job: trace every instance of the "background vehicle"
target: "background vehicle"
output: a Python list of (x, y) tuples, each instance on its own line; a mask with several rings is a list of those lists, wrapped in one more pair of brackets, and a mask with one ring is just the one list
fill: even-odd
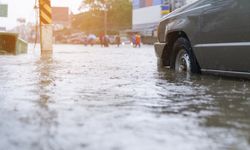
[(84, 37), (84, 33), (76, 33), (72, 34), (68, 36), (67, 37), (67, 43), (72, 44), (83, 44), (85, 39)]
[(234, 76), (245, 76), (250, 77), (250, 65), (248, 57), (250, 54), (250, 23), (249, 19), (250, 9), (250, 4), (248, 0), (229, 0), (225, 1), (211, 0), (199, 0), (191, 4), (176, 10), (168, 15), (160, 22), (158, 32), (158, 38), (159, 42), (155, 44), (156, 55), (161, 59), (162, 63), (178, 71), (182, 71), (196, 73), (209, 73)]
[(130, 39), (126, 37), (121, 37), (121, 44), (124, 45), (131, 45), (132, 44)]

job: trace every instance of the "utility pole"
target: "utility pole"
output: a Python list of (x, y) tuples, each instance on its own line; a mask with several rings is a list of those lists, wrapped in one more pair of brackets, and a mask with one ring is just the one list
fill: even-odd
[(107, 0), (104, 0), (104, 34), (107, 35), (107, 21), (108, 15), (107, 17), (108, 13), (107, 15), (108, 11), (108, 5)]
[[(104, 34), (107, 35), (107, 8), (105, 8), (104, 13)], [(106, 6), (105, 5), (105, 7), (106, 7)]]
[(41, 53), (52, 53), (53, 47), (53, 36), (52, 19), (52, 13), (51, 4), (51, 0), (39, 0), (39, 5), (40, 25), (40, 39), (41, 49)]
[(171, 12), (175, 9), (174, 6), (175, 8), (175, 4), (174, 0), (170, 0), (170, 12)]

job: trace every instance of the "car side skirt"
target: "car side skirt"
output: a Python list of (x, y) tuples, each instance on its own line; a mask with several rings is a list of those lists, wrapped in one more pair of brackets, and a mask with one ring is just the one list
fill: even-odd
[(245, 78), (250, 79), (250, 73), (246, 72), (242, 72), (228, 71), (219, 70), (205, 69), (201, 69), (201, 71), (204, 75), (205, 74), (220, 75), (230, 77), (241, 78)]

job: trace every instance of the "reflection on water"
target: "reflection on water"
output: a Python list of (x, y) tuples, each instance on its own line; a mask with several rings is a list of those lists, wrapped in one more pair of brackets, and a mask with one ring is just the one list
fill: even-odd
[(33, 92), (35, 93), (34, 94), (39, 96), (39, 98), (37, 101), (39, 107), (37, 109), (34, 115), (34, 118), (36, 118), (38, 125), (38, 130), (41, 134), (39, 135), (35, 145), (33, 145), (33, 148), (50, 149), (54, 149), (55, 145), (54, 140), (54, 136), (56, 133), (55, 127), (58, 125), (57, 122), (57, 111), (49, 106), (51, 102), (52, 104), (53, 100), (52, 96), (53, 92), (53, 88), (55, 87), (54, 83), (53, 70), (56, 68), (53, 68), (53, 58), (52, 54), (41, 54), (40, 59), (35, 63), (36, 67), (37, 67), (36, 72), (38, 76), (37, 90)]
[(126, 150), (179, 149), (226, 150), (231, 149), (235, 150), (250, 149), (250, 97), (250, 82), (209, 76), (195, 76), (178, 75), (172, 71), (162, 68), (157, 68), (153, 47), (146, 46), (142, 49), (132, 49), (128, 47), (118, 48), (106, 48), (61, 45), (57, 45), (53, 55), (37, 55), (33, 53), (17, 56), (0, 56), (0, 120), (0, 137), (0, 149), (103, 149)]
[(50, 92), (54, 90), (50, 89), (53, 88), (54, 82), (53, 84), (54, 79), (53, 74), (53, 57), (51, 53), (43, 53), (43, 55), (42, 53), (38, 62), (37, 60), (37, 71), (39, 75), (39, 82), (38, 87), (39, 85), (39, 89), (36, 94), (40, 96), (40, 101), (41, 106), (47, 106), (48, 103), (51, 98)]

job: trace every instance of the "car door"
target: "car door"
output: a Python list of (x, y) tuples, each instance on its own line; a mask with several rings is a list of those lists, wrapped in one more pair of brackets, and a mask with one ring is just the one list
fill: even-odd
[(237, 43), (235, 45), (239, 44), (238, 45), (235, 50), (235, 54), (234, 52), (235, 57), (234, 58), (235, 62), (238, 62), (238, 68), (234, 69), (237, 71), (250, 72), (250, 63), (249, 59), (250, 53), (250, 1), (248, 0), (238, 0), (239, 2), (239, 8), (238, 13), (239, 13), (237, 21), (239, 22), (237, 32), (238, 33), (236, 39), (238, 39)]
[[(247, 44), (243, 42), (249, 41), (249, 18), (246, 16), (249, 16), (249, 2), (246, 0), (210, 0), (210, 7), (205, 8), (201, 15), (200, 26), (200, 35), (199, 44), (195, 45), (196, 56), (201, 67), (203, 71), (235, 71), (240, 72), (249, 71), (249, 64), (245, 62), (247, 62), (248, 57), (246, 51), (249, 48), (243, 47)], [(248, 29), (247, 26), (246, 22), (248, 22)], [(245, 5), (242, 5), (244, 1)]]

